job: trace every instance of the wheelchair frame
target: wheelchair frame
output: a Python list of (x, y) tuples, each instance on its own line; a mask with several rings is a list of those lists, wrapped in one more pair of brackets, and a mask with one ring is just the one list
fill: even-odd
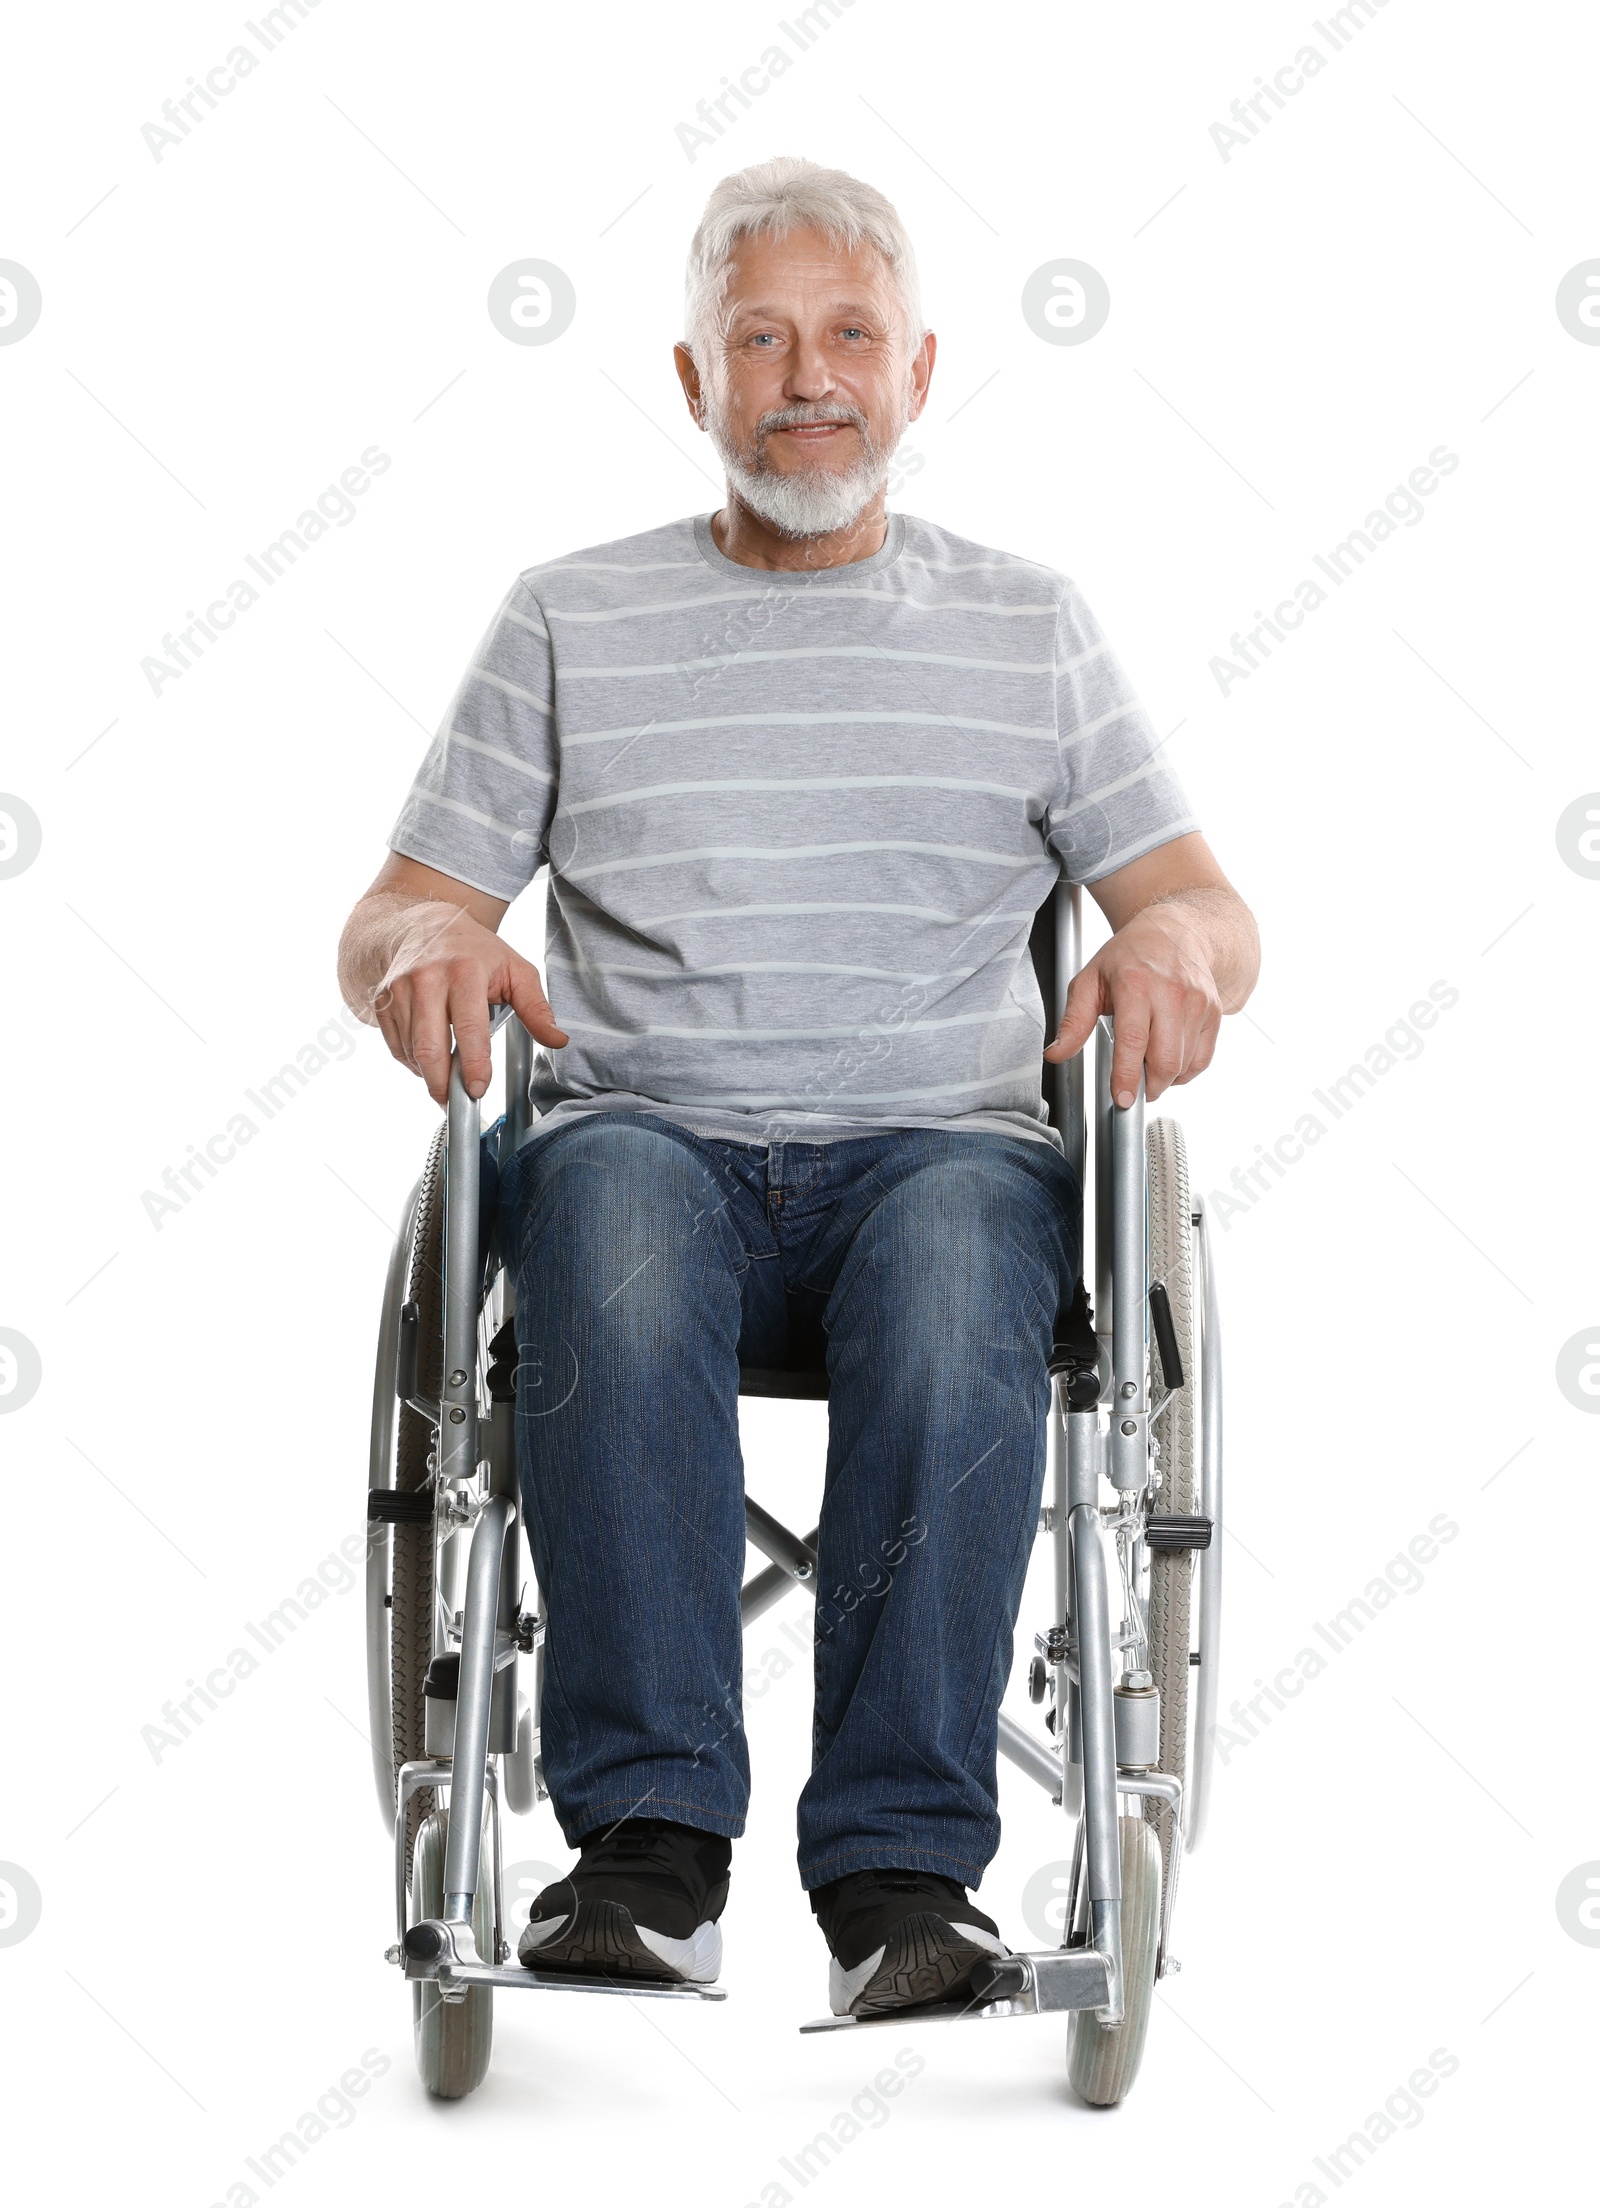
[[(1160, 1900), (1156, 1978), (1178, 1967), (1169, 1948), (1180, 1858), (1198, 1843), (1208, 1810), (1218, 1683), (1221, 1578), (1222, 1392), (1216, 1286), (1202, 1202), (1191, 1198), (1200, 1355), (1199, 1508), (1168, 1544), (1198, 1549), (1199, 1622), (1190, 1779), (1153, 1768), (1148, 1714), (1129, 1711), (1116, 1672), (1140, 1633), (1113, 1630), (1105, 1535), (1125, 1544), (1122, 1573), (1146, 1534), (1155, 1490), (1149, 1395), (1150, 1325), (1144, 1084), (1126, 1110), (1110, 1099), (1111, 1027), (1099, 1022), (1093, 1123), (1096, 1333), (1093, 1352), (1053, 1353), (1047, 1505), (1040, 1518), (1053, 1543), (1055, 1614), (1038, 1644), (1054, 1694), (1054, 1739), (1046, 1744), (1001, 1712), (998, 1748), (1075, 1820), (1073, 1871), (1061, 1948), (1001, 1957), (978, 1966), (970, 2000), (917, 2010), (975, 2020), (1079, 2010), (1117, 2027), (1125, 2012), (1119, 1795), (1163, 1802), (1173, 1822)], [(725, 1988), (536, 1973), (514, 1962), (502, 1921), (499, 1756), (516, 1765), (522, 1807), (545, 1793), (534, 1755), (543, 1621), (520, 1608), (515, 1400), (480, 1401), (481, 1345), (511, 1310), (507, 1275), (491, 1275), (486, 1320), (479, 1248), (480, 1111), (453, 1064), (449, 1089), (445, 1212), (443, 1386), (438, 1402), (401, 1394), (435, 1429), (435, 1538), (470, 1532), (461, 1611), (452, 1619), (434, 1593), (433, 1654), (460, 1649), (451, 1749), (393, 1768), (387, 1615), (389, 1551), (382, 1511), (369, 1502), (368, 1593), (369, 1718), (379, 1802), (395, 1841), (397, 1939), (386, 1958), (454, 2004), (481, 1987), (721, 2001)], [(381, 1321), (369, 1485), (375, 1495), (388, 1483), (399, 1385), (404, 1392), (405, 1263), (419, 1195), (414, 1190), (389, 1272)], [(746, 1628), (797, 1584), (815, 1593), (817, 1531), (799, 1536), (747, 1499), (747, 1538), (770, 1562), (744, 1584), (741, 1607)], [(449, 1788), (443, 1916), (408, 1922), (407, 1804), (414, 1793)], [(1082, 950), (1081, 891), (1063, 881), (1038, 917), (1031, 946), (1054, 1033)], [(1052, 1113), (1087, 1200), (1089, 1144), (1083, 1053), (1054, 1070)], [(528, 1132), (532, 1037), (505, 1010), (493, 1024), (506, 1026), (507, 1103), (501, 1155), (510, 1156)], [(743, 1371), (741, 1393), (821, 1396), (825, 1377)], [(493, 1884), (493, 1954), (480, 1954), (472, 1922), (484, 1876)], [(532, 1720), (518, 1730), (517, 1657), (536, 1656)], [(880, 2018), (824, 2018), (800, 2028), (809, 2033), (909, 2020), (894, 2011)], [(482, 1861), (487, 1802), (490, 1863)], [(1101, 1506), (1102, 1479), (1116, 1500)]]

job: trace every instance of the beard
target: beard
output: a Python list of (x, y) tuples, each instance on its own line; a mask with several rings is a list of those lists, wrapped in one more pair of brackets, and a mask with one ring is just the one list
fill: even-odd
[[(890, 461), (906, 424), (902, 419), (892, 444), (886, 448), (875, 442), (865, 414), (845, 402), (800, 403), (764, 414), (757, 422), (749, 448), (739, 446), (720, 400), (708, 394), (705, 403), (707, 432), (725, 470), (729, 486), (749, 509), (785, 538), (803, 539), (835, 533), (850, 526), (885, 487)], [(823, 463), (807, 461), (798, 469), (780, 472), (771, 463), (766, 439), (775, 432), (821, 422), (840, 422), (856, 428), (862, 449), (854, 465), (843, 472)]]

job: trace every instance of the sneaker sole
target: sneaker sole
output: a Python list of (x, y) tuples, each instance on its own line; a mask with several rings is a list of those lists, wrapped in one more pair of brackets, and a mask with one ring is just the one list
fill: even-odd
[(535, 1939), (533, 1926), (523, 1933), (518, 1950), (519, 1961), (532, 1971), (569, 1972), (673, 1982), (711, 1983), (720, 1972), (722, 1945), (720, 1928), (714, 1921), (701, 1924), (690, 1939), (680, 1939), (635, 1924), (630, 1912), (620, 1903), (593, 1900), (580, 1902), (570, 1916), (556, 1921), (545, 1938)]
[(833, 2015), (869, 2016), (953, 1998), (968, 1988), (972, 1970), (980, 1960), (1007, 1953), (1002, 1941), (978, 1927), (956, 1924), (928, 1912), (905, 1919), (895, 1927), (884, 1947), (849, 1971), (835, 1959), (830, 1967), (830, 2002)]

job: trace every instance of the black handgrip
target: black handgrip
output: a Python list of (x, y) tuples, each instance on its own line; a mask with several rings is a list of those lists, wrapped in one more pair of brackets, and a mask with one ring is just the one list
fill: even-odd
[(1158, 1349), (1163, 1381), (1169, 1392), (1185, 1386), (1185, 1376), (1167, 1290), (1164, 1283), (1156, 1282), (1148, 1290), (1152, 1327)]

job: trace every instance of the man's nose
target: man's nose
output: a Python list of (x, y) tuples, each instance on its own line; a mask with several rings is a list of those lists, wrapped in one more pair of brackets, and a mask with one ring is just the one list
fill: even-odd
[(826, 348), (820, 339), (800, 337), (790, 352), (784, 388), (786, 396), (794, 400), (815, 402), (834, 395), (837, 389)]

